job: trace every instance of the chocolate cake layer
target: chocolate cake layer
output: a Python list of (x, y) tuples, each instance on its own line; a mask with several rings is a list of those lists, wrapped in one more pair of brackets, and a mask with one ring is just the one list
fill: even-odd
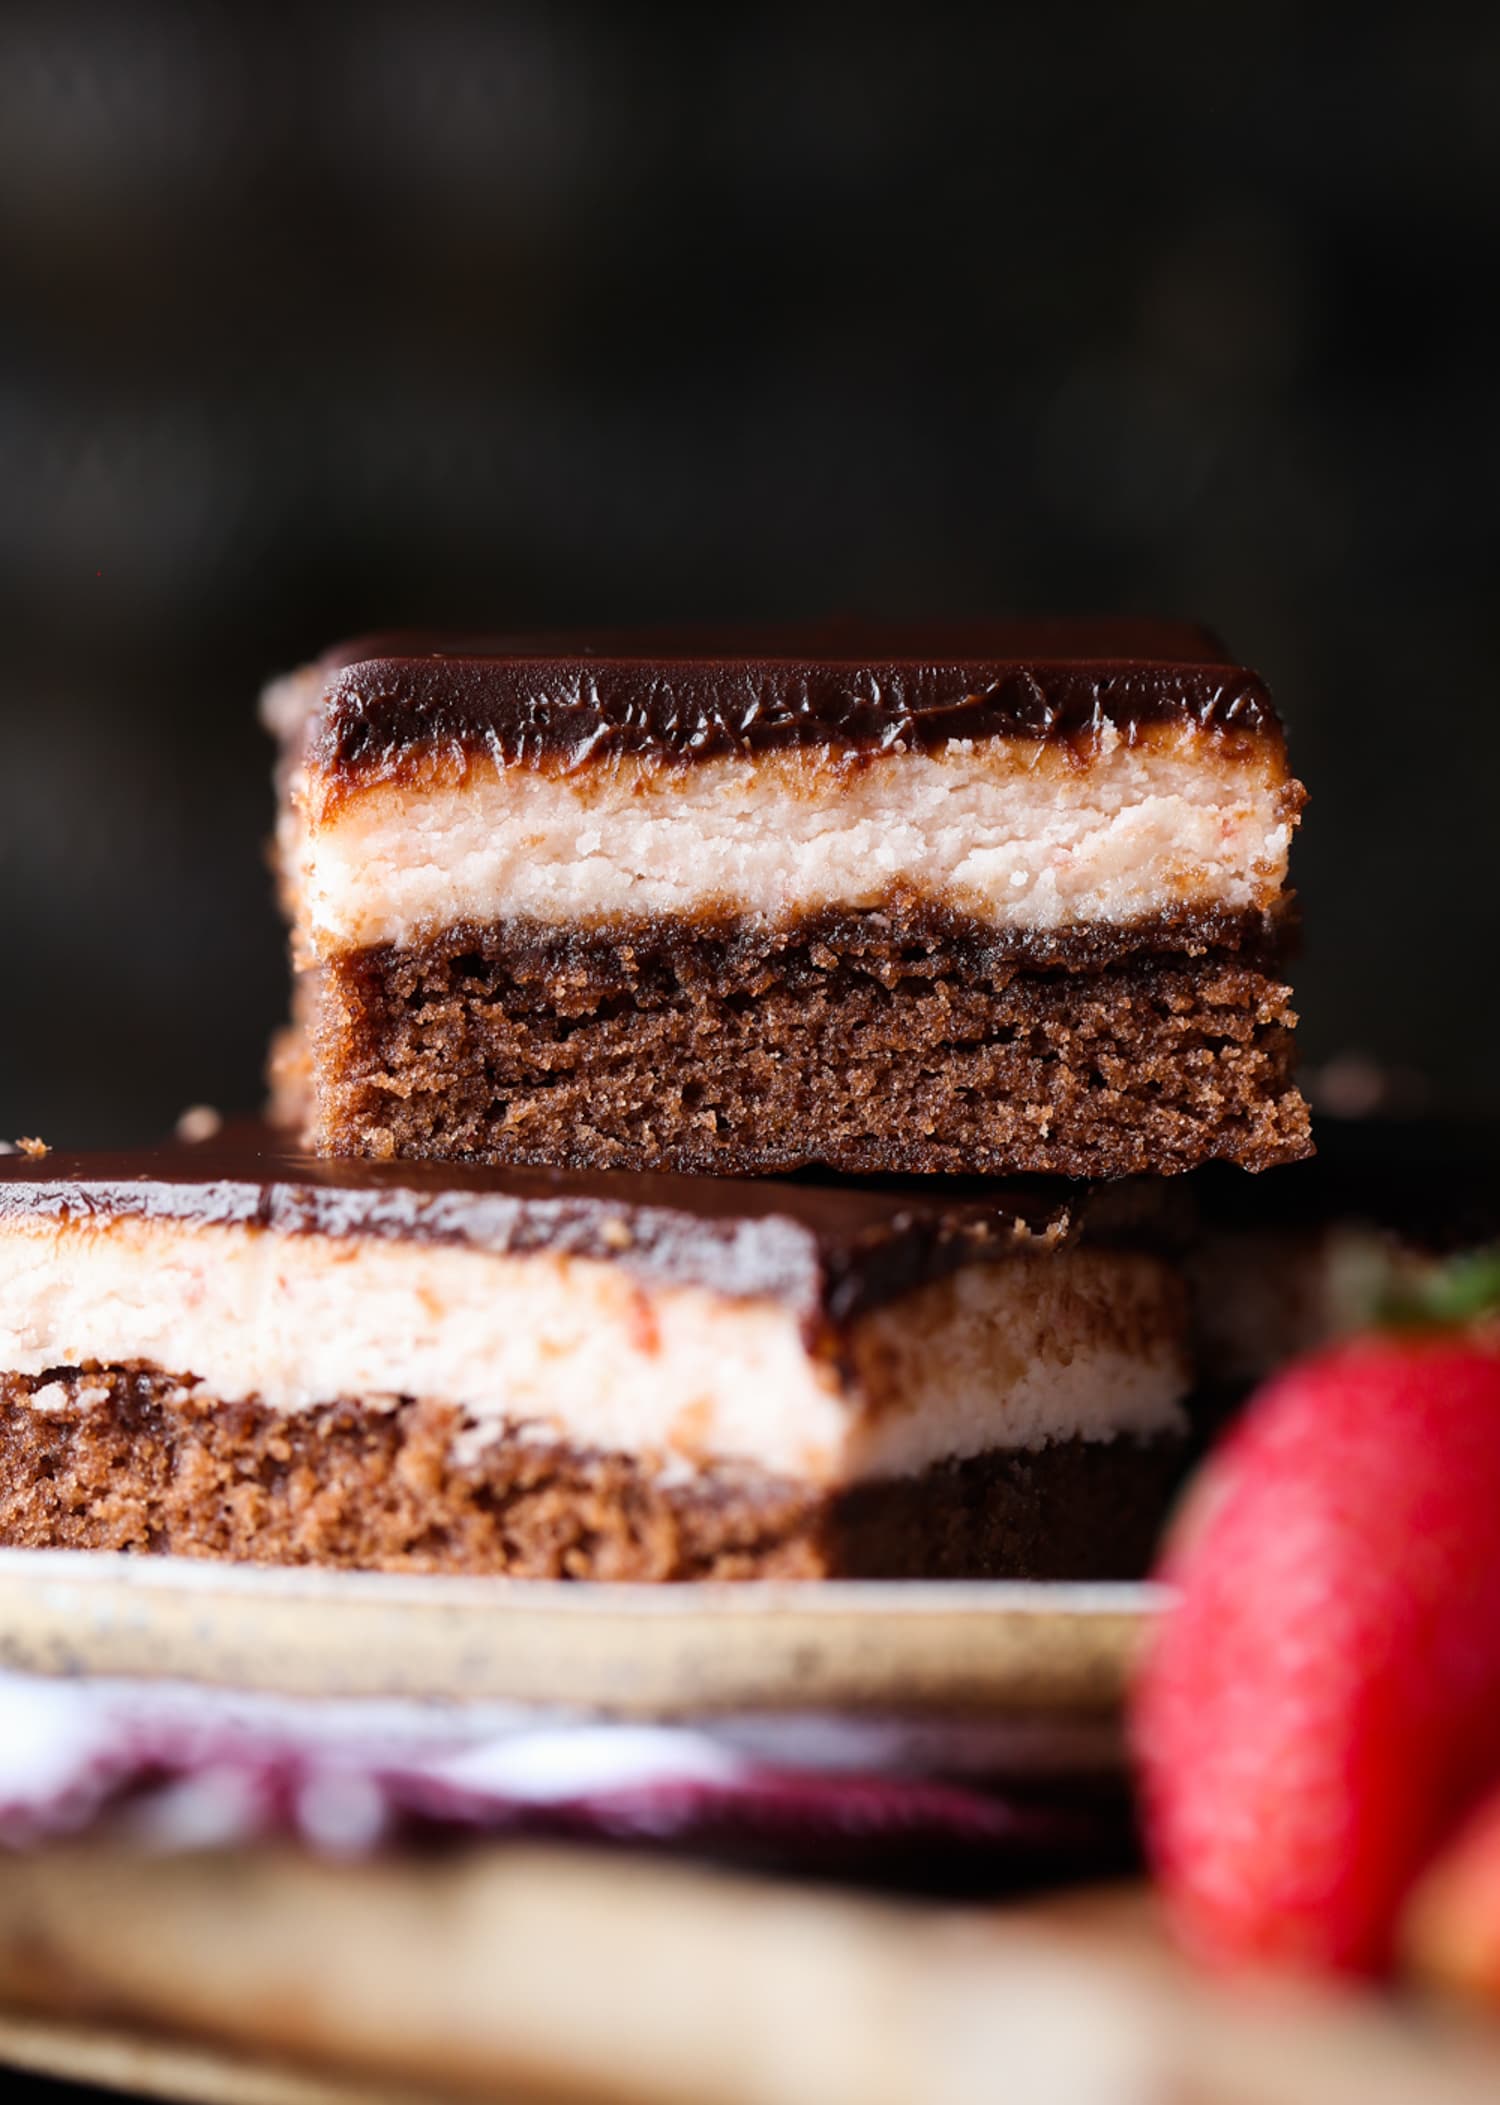
[(1184, 1440), (1067, 1441), (1033, 1452), (994, 1453), (932, 1468), (914, 1477), (826, 1492), (746, 1466), (724, 1465), (683, 1478), (631, 1457), (538, 1446), (510, 1435), (465, 1460), (451, 1412), (430, 1404), (346, 1399), (291, 1420), (254, 1402), (216, 1399), (185, 1378), (145, 1369), (88, 1369), (56, 1374), (43, 1384), (0, 1375), (0, 1544), (170, 1554), (268, 1564), (617, 1581), (861, 1577), (1122, 1578), (1143, 1572), (1188, 1452)]
[[(1054, 1484), (1053, 1449), (1185, 1451), (1188, 1317), (1171, 1206), (1150, 1183), (1088, 1191), (1020, 1184), (878, 1187), (311, 1161), (253, 1131), (139, 1157), (0, 1161), (0, 1365), (9, 1471), (0, 1500), (0, 1541), (105, 1541), (277, 1558), (325, 1554), (334, 1561), (626, 1574), (835, 1568), (846, 1523), (882, 1540), (908, 1514), (882, 1555), (993, 1558), (1023, 1530), (1022, 1487)], [(964, 1502), (992, 1480), (1000, 1487), (996, 1536)], [(932, 1482), (945, 1515), (932, 1535), (917, 1527), (918, 1487)]]
[(1085, 1179), (1184, 1169), (1217, 1158), (1258, 1170), (1307, 1152), (1307, 1113), (1294, 1085), (1290, 992), (1253, 946), (1084, 967), (1037, 969), (978, 937), (892, 935), (876, 920), (835, 933), (700, 935), (655, 929), (573, 938), (535, 930), (457, 929), (445, 943), (357, 954), (322, 969), (308, 988), (315, 1027), (313, 1144), (335, 1153), (760, 1174), (822, 1163), (847, 1172), (1049, 1173)]
[[(314, 1145), (660, 1167), (1059, 1170), (1171, 1169), (1218, 1157), (1259, 1167), (1305, 1151), (1304, 1115), (1289, 1080), (1291, 1020), (1279, 974), (1290, 910), (1286, 858), (1303, 797), (1262, 684), (1201, 631), (1150, 623), (1041, 623), (924, 631), (837, 627), (753, 638), (373, 639), (341, 649), (271, 691), (265, 715), (282, 742), (278, 866), (306, 1022), (276, 1057), (278, 1102), (305, 1099)], [(454, 1048), (453, 1103), (439, 1107), (435, 1035)], [(1120, 1062), (1138, 1069), (1134, 1109), (1107, 1108)]]

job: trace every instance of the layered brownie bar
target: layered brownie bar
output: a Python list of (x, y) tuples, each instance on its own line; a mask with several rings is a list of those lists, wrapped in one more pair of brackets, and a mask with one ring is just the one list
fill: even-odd
[(1137, 1192), (999, 1187), (968, 1197), (808, 1184), (330, 1162), (282, 1152), (266, 1135), (232, 1136), (143, 1156), (0, 1161), (0, 1542), (386, 1569), (625, 1579), (839, 1575), (1123, 1576), (1141, 1569), (1186, 1450), (1187, 1317), (1180, 1271)]
[(271, 690), (266, 716), (282, 741), (279, 858), (308, 1042), (280, 1071), (308, 1085), (307, 1137), (318, 1152), (747, 1174), (824, 1164), (850, 1172), (1049, 1172), (1081, 1177), (1183, 1169), (1215, 1157), (1258, 1169), (1307, 1152), (1306, 1110), (1291, 1081), (1293, 1017), (1283, 976), (1288, 848), (1302, 798), (1264, 687), (1194, 629), (1117, 623), (1011, 625), (916, 636), (832, 630), (704, 650), (680, 640), (554, 644), (376, 641), (351, 646)]

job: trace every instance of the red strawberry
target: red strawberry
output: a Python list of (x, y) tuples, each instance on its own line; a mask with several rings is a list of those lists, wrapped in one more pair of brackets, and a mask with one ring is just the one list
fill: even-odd
[(1401, 1923), (1402, 1951), (1414, 1972), (1437, 1987), (1500, 2004), (1500, 1792), (1487, 1797), (1419, 1882)]
[(1436, 1843), (1500, 1769), (1500, 1351), (1474, 1335), (1377, 1335), (1330, 1350), (1273, 1380), (1220, 1450), (1167, 1552), (1160, 1576), (1181, 1590), (1145, 1662), (1133, 1724), (1142, 1773), (1148, 1841), (1177, 1929), (1191, 1949), (1212, 1962), (1371, 1972), (1388, 1964), (1398, 1907)]

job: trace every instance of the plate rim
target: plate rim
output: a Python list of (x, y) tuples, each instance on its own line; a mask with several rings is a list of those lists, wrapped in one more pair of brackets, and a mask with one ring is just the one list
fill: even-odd
[(244, 1566), (98, 1552), (0, 1550), (0, 1670), (29, 1675), (184, 1681), (292, 1696), (396, 1698), (453, 1704), (507, 1703), (581, 1714), (667, 1721), (756, 1712), (842, 1712), (1011, 1716), (1117, 1715), (1159, 1603), (1159, 1588), (1133, 1582), (766, 1581), (650, 1586)]
[(711, 1617), (749, 1620), (775, 1612), (809, 1618), (856, 1613), (874, 1620), (897, 1613), (940, 1617), (1150, 1615), (1163, 1605), (1168, 1590), (1159, 1581), (1095, 1581), (902, 1579), (693, 1581), (661, 1584), (359, 1571), (313, 1566), (276, 1566), (125, 1552), (0, 1546), (0, 1578), (27, 1578), (138, 1593), (212, 1592), (284, 1602), (304, 1597), (407, 1609), (499, 1608), (585, 1619), (645, 1616), (666, 1620)]

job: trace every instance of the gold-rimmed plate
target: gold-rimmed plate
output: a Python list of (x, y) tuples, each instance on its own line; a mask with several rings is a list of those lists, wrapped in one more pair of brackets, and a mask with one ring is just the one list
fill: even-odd
[(261, 1568), (83, 1552), (0, 1550), (0, 1666), (38, 1673), (161, 1677), (297, 1695), (517, 1702), (580, 1708), (607, 1715), (667, 1718), (718, 1712), (912, 1709), (1101, 1717), (1115, 1712), (1159, 1595), (1150, 1585), (951, 1582), (843, 1582), (639, 1587)]

